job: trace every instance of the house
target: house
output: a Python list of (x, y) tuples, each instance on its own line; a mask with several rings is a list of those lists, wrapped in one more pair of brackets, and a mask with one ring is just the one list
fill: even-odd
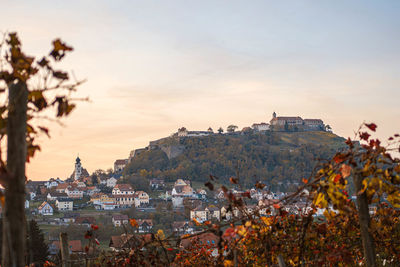
[(132, 239), (133, 235), (131, 234), (121, 234), (123, 235), (115, 236), (111, 236), (109, 244), (109, 246), (112, 250), (117, 252), (125, 248), (130, 248), (130, 242), (128, 242)]
[(172, 231), (179, 235), (189, 234), (193, 234), (194, 232), (194, 225), (192, 221), (178, 221), (172, 223)]
[(150, 219), (139, 219), (137, 220), (138, 226), (138, 232), (141, 233), (146, 233), (151, 232), (151, 231), (153, 227), (153, 221)]
[(44, 183), (45, 186), (47, 186), (45, 187), (49, 189), (53, 187), (57, 187), (59, 183), (58, 182), (56, 179), (52, 178), (49, 179), (49, 180)]
[(74, 182), (78, 188), (86, 188), (86, 184), (84, 182), (80, 181), (76, 181)]
[(177, 133), (176, 133), (178, 137), (198, 137), (207, 136), (214, 133), (207, 131), (189, 131), (184, 127), (180, 127), (182, 128), (179, 128)]
[(25, 208), (25, 209), (29, 209), (30, 204), (28, 199), (25, 200), (25, 206), (24, 204)]
[(40, 187), (41, 186), (45, 186), (43, 185), (47, 182), (45, 181), (36, 181), (28, 180), (26, 184), (26, 188), (31, 192), (37, 192)]
[(114, 200), (113, 202), (119, 206), (121, 208), (126, 208), (130, 207), (135, 204), (135, 198), (134, 194), (122, 194), (116, 195), (116, 194), (112, 196)]
[(133, 195), (134, 193), (134, 191), (130, 184), (118, 184), (116, 185), (115, 185), (112, 191), (112, 194), (115, 195)]
[(207, 198), (207, 193), (205, 189), (199, 189), (196, 191), (200, 199), (204, 199), (203, 200)]
[(42, 215), (53, 215), (53, 208), (50, 204), (45, 201), (39, 206), (38, 211), (38, 213)]
[(146, 192), (142, 191), (136, 191), (134, 195), (134, 199), (135, 207), (139, 207), (140, 206), (149, 204), (149, 196)]
[(298, 126), (303, 125), (303, 120), (302, 118), (297, 116), (298, 117), (274, 117), (270, 122), (271, 125), (284, 126), (286, 125), (291, 126)]
[(70, 188), (70, 184), (68, 183), (60, 183), (62, 184), (58, 184), (58, 185), (55, 190), (57, 191), (55, 192), (61, 193), (65, 193), (65, 191), (69, 186)]
[(203, 222), (209, 220), (210, 217), (209, 212), (206, 207), (200, 206), (190, 211), (190, 219), (193, 220), (195, 219), (196, 220), (200, 222)]
[[(171, 193), (172, 196), (179, 196), (190, 197), (194, 195), (194, 191), (193, 188), (185, 183), (184, 185), (180, 184), (174, 186)], [(182, 181), (184, 181), (181, 179), (177, 179)]]
[(113, 215), (112, 218), (112, 222), (115, 227), (118, 227), (122, 225), (127, 225), (129, 223), (129, 219), (127, 215), (123, 215), (117, 214), (118, 215)]
[(79, 213), (65, 213), (63, 217), (63, 218), (60, 219), (60, 221), (67, 224), (70, 223), (74, 223), (76, 218), (79, 217)]
[(73, 209), (73, 200), (69, 198), (61, 198), (56, 200), (56, 207), (61, 211), (72, 211)]
[(127, 234), (126, 235), (125, 233), (118, 236), (111, 236), (109, 246), (111, 250), (117, 252), (123, 249), (129, 249), (133, 246), (134, 247), (141, 247), (145, 244), (149, 244), (153, 239), (152, 235), (150, 234), (137, 235)]
[(86, 188), (86, 194), (89, 196), (91, 196), (96, 193), (100, 192), (100, 189), (95, 186), (89, 186), (87, 187)]
[(270, 129), (270, 125), (268, 123), (262, 122), (260, 123), (255, 123), (251, 126), (253, 130), (260, 132), (265, 131), (271, 130)]
[(103, 202), (102, 204), (101, 202), (100, 209), (105, 210), (113, 210), (119, 208), (119, 205), (117, 203), (113, 202)]
[(114, 162), (114, 172), (120, 172), (124, 169), (128, 162), (128, 159), (119, 159)]
[(210, 218), (210, 219), (214, 219), (219, 221), (221, 219), (221, 215), (220, 208), (217, 207), (213, 205), (209, 205), (211, 206), (207, 207), (208, 210), (210, 215), (209, 214)]
[(200, 206), (190, 211), (190, 218), (191, 220), (195, 219), (200, 222), (202, 222), (213, 219), (220, 220), (221, 216), (221, 213), (219, 208), (214, 206), (204, 207), (205, 206)]
[(96, 221), (94, 217), (93, 217), (87, 216), (89, 217), (78, 217), (75, 219), (75, 223), (78, 224), (85, 225), (89, 227), (91, 224), (95, 224)]
[(306, 130), (310, 130), (319, 131), (325, 130), (325, 126), (322, 120), (320, 119), (304, 119), (304, 125)]
[(53, 191), (48, 193), (46, 198), (50, 201), (54, 201), (58, 199), (59, 198), (65, 198), (69, 196), (65, 193), (59, 193), (55, 191)]
[(211, 253), (211, 255), (215, 257), (218, 256), (218, 249), (219, 237), (213, 233), (207, 232), (188, 238), (182, 239), (180, 245), (181, 248), (187, 250), (191, 251), (190, 250), (193, 246), (198, 247), (206, 247)]
[(106, 181), (106, 186), (109, 187), (114, 188), (116, 186), (117, 180), (116, 178), (112, 177), (110, 179), (109, 177)]
[(83, 198), (83, 194), (84, 192), (81, 188), (75, 187), (70, 187), (66, 189), (65, 192), (68, 196), (70, 198), (77, 199), (81, 199)]
[[(69, 240), (68, 243), (69, 252), (72, 253), (83, 253), (84, 251), (82, 245), (81, 240)], [(59, 253), (60, 249), (60, 241), (53, 241), (49, 246), (49, 251), (51, 255), (55, 255)]]
[(152, 190), (160, 190), (164, 188), (165, 187), (165, 183), (163, 179), (162, 179), (155, 178), (150, 180), (150, 186)]

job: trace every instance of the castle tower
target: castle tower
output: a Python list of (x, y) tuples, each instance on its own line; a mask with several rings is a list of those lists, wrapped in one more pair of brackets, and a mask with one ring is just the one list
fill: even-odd
[(76, 159), (75, 168), (74, 179), (77, 180), (81, 177), (82, 171), (81, 161), (79, 157), (79, 155)]

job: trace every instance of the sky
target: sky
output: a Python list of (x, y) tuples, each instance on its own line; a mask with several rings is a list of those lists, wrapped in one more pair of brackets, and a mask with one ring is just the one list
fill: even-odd
[(27, 172), (28, 179), (43, 180), (53, 177), (67, 178), (73, 171), (75, 159), (79, 153), (83, 167), (90, 171), (111, 168), (116, 159), (127, 158), (131, 150), (147, 146), (149, 141), (167, 136), (183, 126), (190, 130), (205, 130), (210, 126), (215, 129), (233, 124), (241, 128), (257, 122), (269, 122), (274, 111), (280, 116), (300, 116), (304, 118), (319, 118), (331, 126), (336, 134), (345, 137), (352, 136), (362, 122), (375, 122), (378, 126), (376, 137), (385, 139), (392, 134), (400, 132), (400, 1), (299, 1), (236, 1), (232, 0), (170, 1), (100, 1), (35, 1), (3, 0), (0, 16), (0, 33), (17, 31), (27, 54), (39, 57), (49, 52), (53, 38), (60, 38), (74, 47), (74, 51), (66, 57), (61, 67), (74, 73), (78, 79), (88, 79), (73, 97), (90, 97), (90, 102), (81, 102), (68, 118), (62, 120), (64, 126), (46, 121), (51, 131), (51, 138), (42, 135), (39, 139), (42, 149), (28, 165)]

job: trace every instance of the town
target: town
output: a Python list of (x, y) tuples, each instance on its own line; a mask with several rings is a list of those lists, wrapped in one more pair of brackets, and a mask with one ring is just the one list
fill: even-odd
[[(106, 171), (98, 170), (90, 174), (84, 167), (79, 155), (76, 159), (73, 172), (68, 179), (52, 178), (45, 181), (28, 181), (26, 185), (27, 190), (26, 207), (28, 217), (37, 221), (40, 227), (45, 230), (50, 254), (54, 256), (59, 252), (60, 244), (58, 234), (61, 228), (66, 231), (73, 226), (83, 231), (98, 223), (108, 230), (101, 241), (101, 248), (108, 250), (117, 251), (126, 246), (126, 229), (129, 225), (130, 219), (135, 218), (138, 224), (135, 230), (138, 234), (154, 233), (159, 230), (177, 236), (196, 233), (199, 229), (197, 224), (209, 221), (225, 221), (242, 216), (243, 211), (228, 208), (226, 200), (226, 192), (221, 188), (211, 190), (202, 183), (193, 183), (189, 177), (177, 177), (175, 181), (167, 183), (163, 178), (155, 177), (146, 179), (146, 185), (141, 184), (139, 190), (137, 184), (131, 183), (124, 179), (124, 170), (127, 164), (136, 156), (145, 150), (149, 150), (157, 146), (159, 140), (150, 142), (148, 147), (132, 151), (128, 159), (116, 159), (113, 168)], [(252, 131), (259, 133), (270, 131), (331, 131), (330, 126), (326, 127), (320, 119), (303, 119), (299, 117), (277, 117), (274, 111), (270, 124), (264, 123), (255, 123), (250, 127), (244, 127), (242, 131), (236, 131), (237, 126), (229, 125), (225, 134), (220, 128), (217, 134), (224, 134), (231, 135), (248, 133)], [(268, 211), (274, 213), (272, 205), (292, 192), (272, 192), (267, 185), (262, 188), (253, 187), (245, 189), (229, 184), (230, 192), (234, 195), (240, 197), (244, 196), (248, 199), (245, 212), (250, 213), (257, 211), (260, 216), (266, 216)], [(306, 202), (308, 192), (306, 189), (295, 204), (285, 206), (286, 211), (294, 214), (307, 213), (310, 208)], [(189, 131), (182, 127), (171, 137), (180, 138), (187, 138), (207, 136), (214, 134), (211, 128), (206, 131)], [(82, 238), (70, 239), (71, 253), (81, 254), (85, 252)]]

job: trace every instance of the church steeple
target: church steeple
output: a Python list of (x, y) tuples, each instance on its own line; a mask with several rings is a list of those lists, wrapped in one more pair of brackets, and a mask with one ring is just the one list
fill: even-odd
[(77, 180), (81, 177), (82, 172), (82, 168), (81, 161), (79, 157), (79, 154), (76, 159), (75, 168), (74, 179)]

